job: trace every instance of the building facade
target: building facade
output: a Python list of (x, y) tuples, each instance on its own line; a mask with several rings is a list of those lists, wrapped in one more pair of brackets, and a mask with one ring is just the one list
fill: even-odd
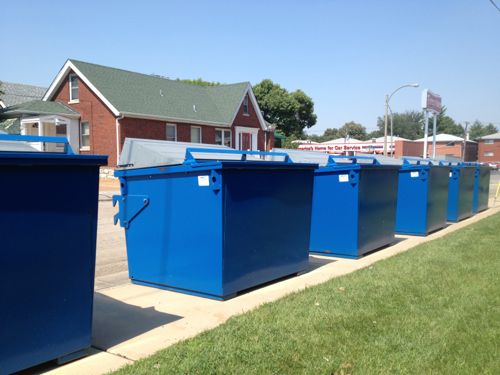
[(500, 132), (490, 135), (484, 136), (478, 139), (478, 161), (485, 163), (491, 163), (495, 164), (500, 165)]
[(81, 116), (78, 125), (78, 144), (77, 151), (81, 153), (104, 154), (109, 156), (109, 166), (115, 167), (125, 138), (140, 138), (213, 144), (223, 144), (237, 149), (266, 151), (272, 149), (274, 140), (272, 127), (264, 121), (251, 87), (248, 82), (228, 85), (208, 86), (198, 86), (155, 76), (147, 75), (68, 59), (45, 94), (43, 100), (58, 102), (71, 108)]

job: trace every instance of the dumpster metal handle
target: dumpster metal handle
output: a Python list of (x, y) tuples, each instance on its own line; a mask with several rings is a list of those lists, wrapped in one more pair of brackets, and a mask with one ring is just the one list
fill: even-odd
[(187, 147), (184, 164), (190, 164), (194, 163), (198, 160), (193, 156), (193, 153), (205, 153), (222, 154), (241, 155), (241, 161), (247, 161), (247, 155), (270, 156), (280, 156), (284, 157), (283, 163), (292, 163), (292, 161), (287, 153), (281, 152), (274, 152), (252, 151), (235, 150), (225, 149), (196, 148), (188, 148)]
[(426, 162), (428, 166), (429, 165), (435, 165), (433, 164), (437, 161), (432, 159), (427, 158), (411, 157), (403, 157), (403, 163), (406, 164), (412, 164), (411, 161), (415, 161), (417, 166), (422, 164), (422, 162)]
[(363, 155), (352, 156), (342, 155), (329, 155), (328, 162), (328, 164), (339, 164), (334, 160), (337, 159), (347, 159), (352, 160), (352, 164), (357, 164), (357, 160), (372, 160), (372, 164), (375, 165), (380, 165), (380, 163), (375, 157)]
[(28, 142), (32, 142), (55, 143), (60, 143), (64, 144), (64, 153), (68, 155), (74, 155), (73, 149), (71, 147), (67, 138), (66, 137), (44, 136), (19, 135), (7, 134), (0, 134), (0, 141), (7, 141)]
[(124, 228), (129, 228), (130, 224), (149, 204), (149, 197), (145, 195), (113, 195), (113, 207), (115, 207), (117, 202), (119, 204), (119, 208), (118, 213), (114, 215), (114, 226), (120, 221), (120, 226)]

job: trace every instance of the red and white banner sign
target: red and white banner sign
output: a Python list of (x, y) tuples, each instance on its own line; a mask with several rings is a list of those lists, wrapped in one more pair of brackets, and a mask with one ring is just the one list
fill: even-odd
[[(375, 153), (383, 153), (384, 144), (381, 142), (365, 142), (361, 143), (349, 143), (327, 144), (303, 144), (299, 145), (298, 149), (302, 150), (313, 151), (319, 151), (336, 154), (341, 154), (347, 152)], [(390, 150), (394, 148), (394, 145), (388, 142), (388, 147)]]

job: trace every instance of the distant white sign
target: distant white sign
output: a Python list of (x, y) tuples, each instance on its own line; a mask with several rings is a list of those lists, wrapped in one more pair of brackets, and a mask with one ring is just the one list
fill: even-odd
[(442, 109), (442, 101), (441, 97), (437, 94), (434, 93), (428, 89), (425, 89), (422, 94), (422, 108), (427, 111), (429, 112), (440, 113)]

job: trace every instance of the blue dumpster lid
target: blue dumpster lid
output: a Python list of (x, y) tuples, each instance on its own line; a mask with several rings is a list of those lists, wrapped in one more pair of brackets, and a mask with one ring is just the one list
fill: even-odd
[(428, 168), (432, 166), (439, 167), (437, 166), (446, 167), (450, 165), (442, 160), (426, 158), (416, 157), (404, 156), (402, 157), (403, 163), (403, 169)]
[[(103, 155), (75, 155), (69, 144), (67, 139), (63, 137), (27, 136), (22, 135), (0, 134), (0, 165), (51, 165), (60, 164), (85, 165), (103, 165), (107, 164), (107, 156)], [(48, 143), (54, 143), (63, 145), (62, 152), (44, 152), (39, 150), (35, 145), (44, 145)]]
[(115, 176), (139, 176), (145, 174), (158, 174), (187, 172), (195, 169), (199, 171), (204, 169), (235, 168), (298, 169), (316, 169), (319, 165), (313, 164), (293, 163), (288, 154), (276, 152), (242, 151), (223, 146), (190, 143), (134, 139), (128, 139), (125, 143), (123, 152), (120, 158), (120, 164), (115, 171)]

